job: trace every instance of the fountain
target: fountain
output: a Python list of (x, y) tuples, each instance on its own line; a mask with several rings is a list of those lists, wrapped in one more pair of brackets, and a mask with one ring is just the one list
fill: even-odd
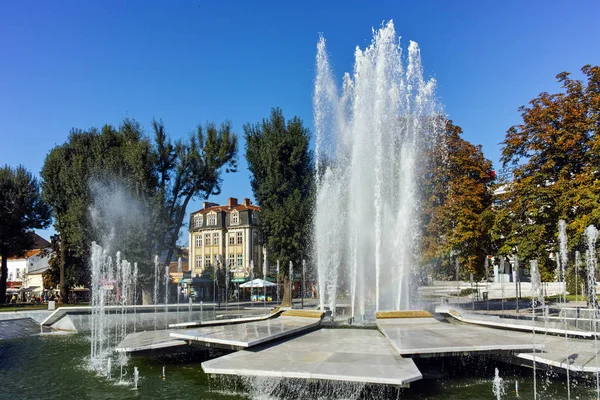
[[(535, 309), (538, 304), (541, 304), (543, 310), (544, 308), (545, 310), (543, 292), (540, 273), (538, 267), (537, 260), (531, 260), (530, 263), (531, 288), (532, 314), (532, 325), (535, 325)], [(537, 398), (537, 387), (536, 364), (535, 329), (532, 329), (533, 353), (533, 381), (534, 399)]]
[[(598, 236), (598, 229), (593, 225), (591, 225), (586, 228), (585, 233), (587, 240), (588, 248), (586, 252), (587, 272), (588, 298), (589, 307), (593, 310), (592, 315), (593, 320), (594, 340), (596, 354), (599, 352), (597, 335), (598, 303), (596, 288), (596, 268), (597, 264), (596, 253), (596, 244)], [(598, 362), (598, 357), (596, 356), (596, 378), (597, 398), (600, 398), (600, 370)]]
[[(559, 222), (559, 235), (560, 261), (561, 271), (560, 269), (561, 278), (560, 282), (564, 284), (563, 291), (563, 304), (566, 304), (567, 300), (566, 295), (566, 268), (568, 260), (567, 242), (566, 225), (566, 221), (561, 219)], [(565, 333), (565, 346), (566, 356), (565, 358), (567, 363), (566, 374), (567, 394), (567, 398), (570, 400), (570, 387), (569, 354), (568, 345), (567, 322), (566, 315), (563, 320)]]
[(504, 380), (499, 376), (499, 372), (498, 368), (495, 368), (495, 376), (493, 382), (492, 391), (494, 395), (495, 395), (497, 400), (501, 400), (503, 395), (505, 395), (505, 387)]
[(410, 270), (416, 263), (419, 192), (417, 185), (417, 165), (423, 163), (425, 147), (434, 142), (445, 122), (434, 96), (435, 79), (424, 80), (419, 47), (415, 42), (410, 42), (405, 66), (393, 22), (389, 22), (375, 32), (372, 44), (363, 50), (356, 48), (354, 73), (344, 75), (341, 93), (337, 89), (326, 51), (325, 40), (322, 36), (317, 46), (314, 102), (314, 122), (316, 133), (316, 166), (317, 192), (315, 226), (316, 262), (319, 282), (320, 306), (335, 309), (338, 296), (342, 291), (349, 294), (352, 316), (363, 316), (377, 310), (406, 308), (410, 306), (408, 293)]

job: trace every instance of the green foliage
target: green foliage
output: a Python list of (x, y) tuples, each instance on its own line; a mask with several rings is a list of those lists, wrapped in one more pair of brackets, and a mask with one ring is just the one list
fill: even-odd
[[(151, 285), (152, 255), (168, 250), (166, 265), (173, 254), (189, 201), (197, 196), (207, 197), (220, 192), (222, 166), (228, 172), (236, 169), (237, 139), (226, 122), (218, 130), (214, 124), (208, 123), (205, 129), (200, 126), (188, 141), (171, 142), (161, 121), (152, 123), (155, 139), (154, 144), (145, 136), (138, 122), (126, 119), (118, 129), (108, 125), (99, 130), (93, 128), (87, 131), (73, 130), (66, 143), (56, 147), (48, 154), (41, 173), (44, 199), (52, 206), (56, 231), (61, 233), (57, 263), (61, 290), (81, 277), (80, 271), (86, 271), (91, 241), (95, 240), (106, 246), (113, 242), (119, 241), (111, 251), (120, 250), (128, 260), (138, 262), (142, 285)], [(76, 280), (68, 282), (65, 273)], [(57, 273), (50, 273), (49, 277), (56, 277)]]
[(514, 166), (514, 179), (510, 182), (503, 182), (507, 189), (502, 197), (495, 224), (495, 237), (502, 252), (517, 246), (521, 259), (538, 259), (543, 280), (553, 279), (555, 263), (548, 259), (549, 252), (558, 250), (557, 235), (559, 219), (566, 219), (570, 250), (581, 246), (583, 232), (588, 225), (600, 223), (600, 183), (597, 178), (600, 155), (600, 67), (583, 66), (582, 71), (587, 78), (586, 84), (578, 80), (571, 79), (569, 73), (562, 73), (556, 76), (565, 91), (557, 94), (542, 93), (525, 107), (519, 108), (523, 122), (509, 129), (503, 142), (502, 161), (505, 167)]
[(7, 261), (9, 257), (22, 255), (33, 243), (33, 237), (30, 233), (35, 229), (46, 228), (50, 222), (50, 209), (47, 204), (42, 201), (38, 180), (21, 165), (14, 169), (5, 165), (0, 171), (0, 254), (2, 261), (0, 284), (0, 304), (5, 301), (7, 275)]
[(266, 242), (269, 259), (273, 262), (280, 259), (281, 271), (287, 275), (290, 260), (297, 264), (309, 254), (314, 196), (314, 178), (313, 155), (309, 149), (310, 133), (299, 118), (295, 117), (286, 122), (282, 110), (277, 108), (272, 110), (270, 118), (256, 124), (246, 124), (244, 128), (246, 143), (246, 158), (252, 175), (251, 184), (255, 198), (261, 208), (259, 227)]
[(491, 162), (484, 157), (481, 146), (476, 146), (461, 138), (462, 129), (445, 120), (446, 128), (439, 142), (435, 143), (427, 157), (428, 163), (424, 171), (425, 176), (423, 214), (424, 230), (422, 238), (424, 263), (435, 264), (434, 273), (444, 276), (455, 276), (454, 257), (450, 254), (458, 255), (461, 273), (466, 277), (470, 273), (480, 276), (484, 275), (484, 258), (490, 247), (488, 232), (492, 222), (490, 185), (492, 181)]

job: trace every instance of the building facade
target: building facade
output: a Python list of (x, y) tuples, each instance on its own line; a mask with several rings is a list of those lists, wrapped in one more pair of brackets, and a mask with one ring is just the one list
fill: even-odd
[(260, 211), (260, 207), (253, 205), (250, 200), (246, 198), (239, 204), (237, 198), (229, 198), (227, 205), (219, 205), (214, 203), (204, 202), (201, 210), (191, 213), (189, 224), (189, 263), (192, 276), (201, 277), (207, 269), (218, 268), (224, 268), (228, 271), (233, 282), (241, 282), (247, 280), (251, 276), (250, 266), (252, 262), (254, 266), (254, 274), (262, 270), (263, 256), (263, 247), (260, 243), (257, 225)]

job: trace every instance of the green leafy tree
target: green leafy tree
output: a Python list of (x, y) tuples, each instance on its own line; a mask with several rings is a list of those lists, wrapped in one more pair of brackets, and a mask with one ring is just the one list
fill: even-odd
[(236, 168), (237, 138), (231, 131), (229, 124), (223, 124), (220, 129), (209, 123), (204, 130), (201, 126), (187, 142), (182, 141), (172, 144), (161, 122), (153, 121), (154, 143), (147, 138), (138, 123), (132, 120), (125, 120), (118, 130), (108, 124), (100, 130), (92, 129), (87, 131), (73, 130), (66, 143), (53, 149), (47, 156), (42, 172), (44, 197), (52, 207), (56, 229), (59, 234), (59, 257), (52, 263), (58, 271), (47, 274), (50, 279), (57, 276), (63, 297), (71, 284), (83, 283), (81, 271), (86, 271), (91, 241), (95, 240), (106, 245), (107, 238), (113, 237), (119, 241), (113, 251), (120, 250), (128, 260), (138, 262), (144, 302), (152, 298), (149, 291), (153, 281), (153, 254), (168, 254), (164, 264), (168, 265), (174, 251), (189, 200), (199, 195), (205, 198), (220, 191), (222, 166), (227, 165), (226, 172)]
[(550, 252), (557, 251), (557, 226), (559, 219), (566, 219), (571, 248), (581, 245), (583, 233), (587, 225), (600, 223), (600, 184), (598, 177), (600, 161), (600, 68), (587, 65), (581, 69), (588, 82), (572, 79), (566, 71), (556, 76), (564, 91), (556, 94), (543, 93), (519, 109), (523, 122), (510, 128), (503, 142), (502, 161), (504, 166), (514, 168), (512, 180), (504, 183), (506, 189), (501, 197), (502, 205), (497, 215), (497, 236), (504, 251), (517, 247), (521, 259), (537, 259), (544, 279), (548, 280), (554, 277), (555, 264), (548, 256)]
[(165, 132), (163, 123), (154, 121), (153, 126), (155, 141), (155, 151), (157, 155), (157, 170), (159, 174), (159, 187), (160, 199), (165, 216), (171, 224), (164, 232), (163, 241), (167, 250), (166, 263), (169, 263), (173, 255), (189, 202), (196, 198), (208, 199), (210, 195), (217, 195), (221, 193), (222, 173), (236, 172), (237, 168), (237, 153), (238, 147), (237, 136), (232, 132), (230, 122), (225, 122), (218, 127), (213, 123), (208, 123), (203, 127), (199, 125), (194, 134), (190, 135), (188, 141), (180, 141), (172, 144)]
[[(143, 222), (155, 215), (152, 206), (158, 179), (155, 170), (155, 158), (151, 143), (144, 135), (138, 123), (127, 119), (118, 129), (106, 124), (101, 130), (93, 129), (87, 131), (73, 130), (65, 144), (56, 147), (48, 154), (41, 172), (44, 199), (52, 206), (55, 228), (59, 235), (58, 271), (59, 285), (62, 298), (67, 298), (66, 274), (72, 277), (86, 276), (78, 272), (87, 270), (91, 240), (100, 241), (111, 233), (119, 236), (120, 249), (132, 259), (149, 258), (146, 254), (156, 248), (158, 231), (161, 226), (160, 219), (151, 224)], [(102, 205), (118, 190), (123, 190), (149, 211), (144, 220), (140, 219), (133, 225), (129, 224), (128, 213), (109, 215), (105, 212), (99, 214), (94, 222), (92, 206), (95, 201)], [(69, 280), (72, 284), (85, 282)], [(119, 232), (110, 232), (118, 226)]]
[(483, 274), (484, 257), (490, 250), (490, 243), (488, 233), (492, 223), (491, 208), (492, 201), (490, 185), (494, 178), (491, 162), (484, 157), (481, 146), (475, 146), (461, 137), (463, 129), (446, 120), (446, 127), (440, 140), (432, 146), (427, 166), (424, 170), (425, 178), (423, 215), (424, 229), (422, 239), (424, 263), (435, 265), (434, 273), (447, 277), (454, 275), (454, 256), (458, 257), (463, 274), (473, 273), (480, 278)]
[(286, 122), (282, 109), (276, 108), (271, 111), (270, 118), (256, 124), (246, 124), (244, 128), (246, 143), (246, 158), (252, 175), (251, 184), (255, 198), (261, 208), (259, 228), (266, 243), (268, 254), (271, 261), (280, 260), (281, 272), (284, 276), (284, 291), (283, 304), (291, 304), (291, 297), (289, 281), (289, 261), (293, 261), (296, 265), (309, 254), (310, 236), (314, 198), (314, 177), (313, 154), (309, 149), (310, 133), (297, 116)]
[(8, 269), (7, 262), (9, 257), (22, 255), (26, 250), (30, 249), (33, 242), (32, 230), (46, 228), (50, 222), (50, 209), (47, 204), (42, 201), (39, 184), (36, 178), (22, 166), (15, 168), (4, 166), (0, 171), (0, 254), (2, 258), (0, 284), (0, 302), (4, 302), (6, 298), (6, 286)]

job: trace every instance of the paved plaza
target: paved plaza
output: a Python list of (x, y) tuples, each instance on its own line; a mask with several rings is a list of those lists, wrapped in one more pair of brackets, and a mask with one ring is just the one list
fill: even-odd
[(223, 357), (204, 362), (201, 366), (206, 373), (214, 374), (330, 380), (335, 381), (347, 381), (406, 386), (411, 382), (421, 379), (422, 375), (411, 359), (399, 356), (385, 338), (377, 330), (357, 329), (321, 329), (274, 345), (236, 352)]

